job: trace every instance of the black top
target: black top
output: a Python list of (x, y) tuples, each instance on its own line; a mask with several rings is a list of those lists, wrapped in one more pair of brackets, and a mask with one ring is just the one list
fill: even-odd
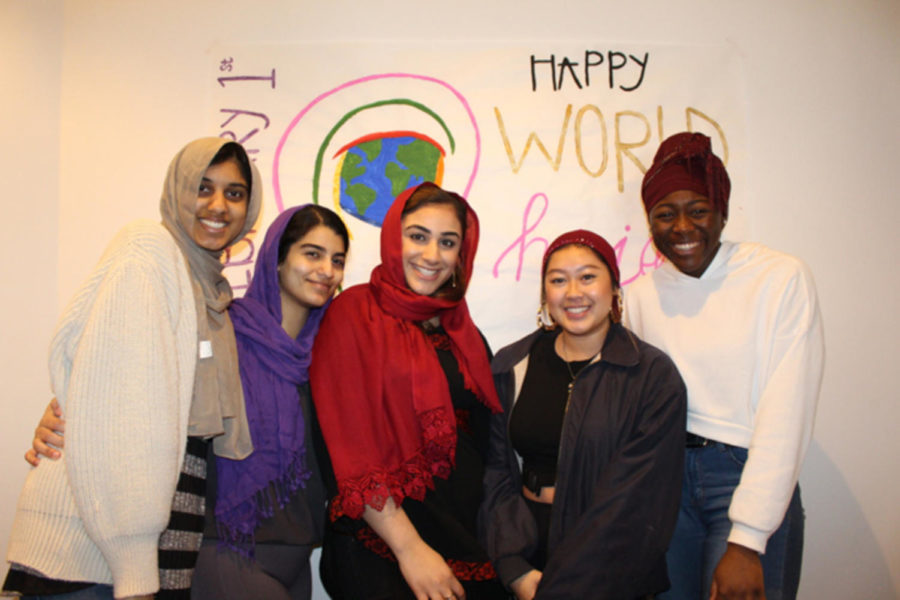
[(402, 506), (424, 541), (445, 558), (462, 562), (454, 571), (460, 579), (481, 579), (475, 571), (469, 575), (459, 571), (485, 569), (489, 559), (476, 536), (476, 519), (482, 496), (482, 484), (484, 472), (484, 460), (487, 450), (490, 412), (464, 384), (457, 362), (450, 349), (450, 340), (441, 328), (429, 335), (434, 346), (448, 383), (457, 421), (457, 441), (455, 457), (455, 467), (447, 479), (434, 477), (435, 489), (427, 493), (423, 501), (406, 498)]
[(566, 362), (554, 351), (554, 336), (544, 336), (538, 340), (530, 352), (528, 365), (521, 392), (514, 407), (510, 422), (510, 436), (514, 449), (522, 457), (525, 485), (538, 494), (540, 487), (555, 485), (559, 446), (568, 397), (568, 386), (590, 360)]

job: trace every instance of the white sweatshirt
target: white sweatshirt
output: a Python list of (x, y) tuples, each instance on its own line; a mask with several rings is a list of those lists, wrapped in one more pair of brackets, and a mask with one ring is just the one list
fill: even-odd
[(668, 261), (654, 273), (640, 278), (626, 289), (626, 324), (643, 339), (670, 354), (688, 387), (688, 432), (750, 450), (730, 506), (729, 515), (733, 525), (728, 540), (764, 553), (767, 540), (780, 524), (792, 495), (811, 436), (824, 364), (823, 328), (813, 279), (807, 267), (798, 259), (753, 243), (723, 242), (711, 264), (699, 279), (683, 274)]
[(55, 579), (113, 584), (116, 597), (153, 593), (159, 588), (157, 552), (159, 536), (167, 524), (184, 453), (197, 353), (196, 312), (191, 283), (184, 258), (171, 235), (158, 223), (140, 220), (123, 229), (112, 242), (88, 280), (78, 291), (61, 318), (50, 351), (50, 368), (53, 390), (63, 406), (67, 420), (65, 452), (59, 461), (45, 460), (29, 473), (16, 510), (7, 560)]

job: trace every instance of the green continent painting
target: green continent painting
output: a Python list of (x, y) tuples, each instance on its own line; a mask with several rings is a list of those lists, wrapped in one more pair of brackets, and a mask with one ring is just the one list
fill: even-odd
[(430, 142), (409, 135), (395, 136), (384, 134), (374, 139), (370, 137), (347, 149), (340, 174), (340, 205), (343, 210), (370, 224), (381, 226), (384, 217), (394, 198), (405, 189), (426, 181), (435, 181), (441, 169), (442, 152)]

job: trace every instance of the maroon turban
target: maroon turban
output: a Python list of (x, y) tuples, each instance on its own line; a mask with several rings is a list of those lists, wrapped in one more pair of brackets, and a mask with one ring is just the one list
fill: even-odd
[(726, 219), (728, 215), (728, 204), (731, 184), (726, 170), (721, 160), (712, 152), (710, 138), (700, 133), (681, 132), (670, 137), (663, 141), (656, 153), (653, 163), (644, 176), (641, 191), (643, 202), (648, 215), (653, 207), (670, 193), (681, 190), (690, 190), (707, 197)]
[(575, 244), (589, 247), (599, 255), (608, 268), (615, 287), (619, 287), (620, 275), (616, 260), (615, 251), (605, 239), (597, 234), (587, 230), (580, 229), (564, 233), (554, 240), (548, 247), (544, 255), (542, 263), (542, 277), (546, 272), (547, 264), (551, 255), (557, 250), (565, 246)]

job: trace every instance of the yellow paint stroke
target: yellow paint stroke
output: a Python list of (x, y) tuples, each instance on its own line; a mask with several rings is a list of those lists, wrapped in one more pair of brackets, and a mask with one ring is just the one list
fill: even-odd
[(493, 107), (502, 139), (513, 173), (518, 173), (533, 142), (550, 164), (553, 171), (558, 171), (563, 152), (566, 134), (573, 107), (568, 103), (561, 128), (555, 158), (552, 157), (534, 130), (530, 133), (517, 164), (514, 154), (499, 107)]
[[(649, 141), (651, 134), (651, 127), (648, 119), (644, 114), (634, 111), (622, 111), (616, 113), (615, 120), (615, 138), (617, 170), (617, 181), (619, 194), (624, 191), (623, 170), (623, 162), (622, 157), (626, 156), (639, 168), (642, 173), (646, 173), (647, 169), (631, 151), (631, 149), (643, 146)], [(621, 118), (628, 116), (638, 118), (645, 126), (645, 136), (640, 142), (632, 143), (626, 143), (621, 141), (620, 136), (620, 126)]]
[(354, 238), (352, 230), (349, 225), (349, 220), (344, 216), (344, 212), (340, 204), (340, 175), (341, 177), (343, 163), (347, 155), (345, 153), (340, 156), (337, 162), (336, 168), (334, 172), (333, 187), (333, 198), (334, 210), (341, 218), (347, 227), (349, 236), (351, 240)]
[[(600, 177), (606, 171), (609, 156), (607, 147), (608, 137), (607, 129), (602, 111), (594, 105), (585, 105), (580, 109), (576, 115), (575, 126), (575, 147), (578, 162), (584, 171), (594, 178)], [(601, 127), (602, 135), (602, 142), (601, 146), (603, 154), (603, 159), (599, 168), (595, 171), (590, 169), (586, 164), (583, 153), (582, 140), (582, 122), (584, 115), (589, 111), (596, 115)]]

